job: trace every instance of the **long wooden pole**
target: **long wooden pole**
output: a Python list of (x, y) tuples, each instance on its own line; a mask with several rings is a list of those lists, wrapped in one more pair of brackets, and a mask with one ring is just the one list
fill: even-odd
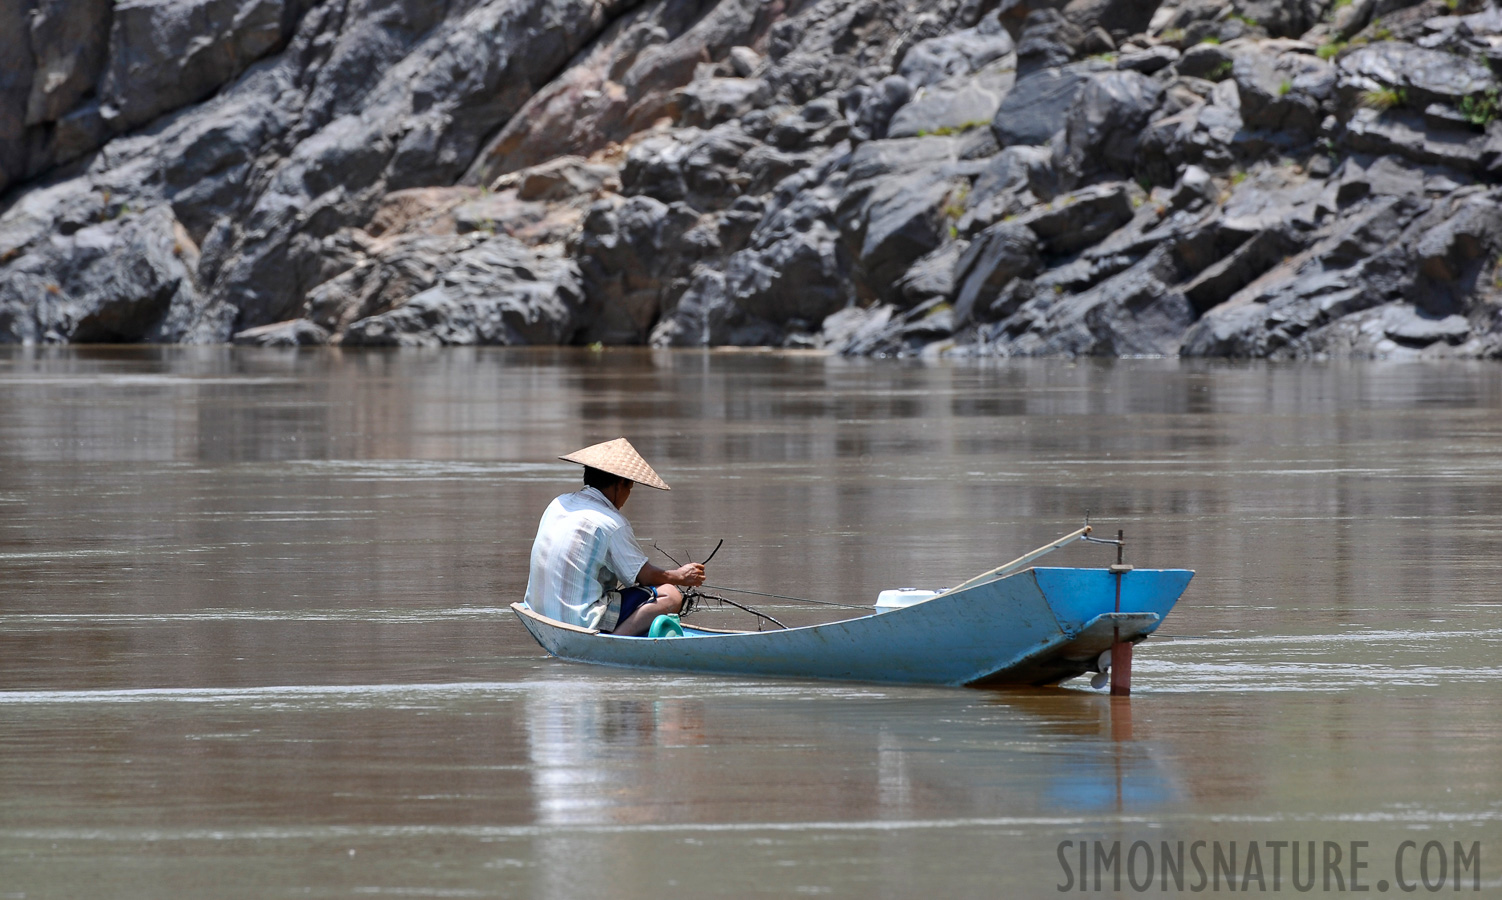
[(948, 589), (947, 594), (993, 578), (998, 578), (1025, 566), (1038, 558), (1090, 534), (1093, 529), (1089, 525), (1032, 551), (1008, 563), (974, 577), (953, 588)]

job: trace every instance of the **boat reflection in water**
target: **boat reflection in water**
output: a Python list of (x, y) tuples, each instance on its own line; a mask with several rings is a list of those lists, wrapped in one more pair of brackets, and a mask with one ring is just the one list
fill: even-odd
[(682, 678), (680, 692), (659, 691), (659, 700), (632, 697), (634, 685), (644, 690), (653, 678), (629, 672), (622, 681), (553, 681), (529, 695), (526, 720), (537, 838), (539, 893), (552, 897), (611, 884), (612, 873), (635, 866), (629, 856), (645, 847), (676, 847), (675, 864), (685, 864), (682, 850), (704, 840), (771, 849), (789, 839), (860, 839), (843, 851), (863, 858), (916, 831), (929, 834), (965, 829), (1073, 828), (1101, 814), (1148, 814), (1174, 804), (1183, 793), (1152, 743), (1134, 738), (1130, 700), (1061, 689), (992, 692)]

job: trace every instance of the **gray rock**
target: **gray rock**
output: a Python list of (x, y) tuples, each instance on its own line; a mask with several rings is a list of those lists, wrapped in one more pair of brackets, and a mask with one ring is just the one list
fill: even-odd
[(525, 201), (565, 200), (584, 195), (595, 194), (610, 187), (620, 188), (616, 170), (609, 166), (592, 164), (580, 157), (563, 156), (546, 163), (504, 176), (491, 186), (493, 191), (515, 186), (518, 199)]
[(199, 252), (166, 206), (156, 206), (139, 213), (85, 226), (66, 236), (59, 236), (9, 263), (0, 273), (0, 306), (4, 306), (9, 335), (0, 332), (0, 338), (24, 342), (94, 342), (125, 343), (145, 341), (187, 342), (222, 341), (229, 337), (228, 322), (220, 310), (211, 315), (193, 277)]
[(1205, 313), (1224, 302), (1298, 249), (1300, 245), (1288, 228), (1274, 227), (1256, 233), (1233, 252), (1202, 271), (1183, 288), (1183, 292), (1198, 314)]
[(955, 207), (967, 184), (964, 177), (984, 164), (960, 162), (957, 157), (958, 140), (949, 136), (873, 141), (861, 144), (850, 157), (847, 182), (835, 214), (850, 256), (855, 262), (851, 274), (857, 298), (894, 303), (901, 298), (898, 280), (917, 259), (938, 247), (959, 215)]
[(914, 94), (911, 84), (900, 75), (891, 75), (881, 79), (872, 87), (858, 86), (853, 88), (845, 95), (844, 102), (847, 113), (854, 126), (854, 134), (862, 139), (878, 139), (886, 137), (888, 126), (895, 112), (909, 102)]
[[(901, 45), (942, 34), (944, 22), (956, 20), (959, 3), (947, 0), (938, 7), (919, 7), (900, 0), (826, 0), (800, 7), (798, 12), (771, 25), (765, 51), (771, 63), (766, 75), (779, 99), (798, 106), (820, 96), (839, 96), (858, 84), (870, 84), (881, 78), (896, 59)], [(750, 6), (770, 17), (775, 6), (751, 1)], [(976, 19), (972, 19), (955, 21), (958, 26), (970, 26)]]
[(746, 190), (765, 191), (787, 174), (806, 164), (808, 159), (783, 153), (760, 144), (730, 122), (705, 132), (689, 129), (646, 139), (631, 149), (621, 174), (623, 189), (628, 195), (646, 195), (667, 203), (683, 201), (701, 211), (726, 209)]
[(1282, 357), (1310, 355), (1324, 351), (1326, 332), (1344, 317), (1401, 299), (1411, 288), (1413, 273), (1411, 257), (1402, 240), (1404, 230), (1425, 208), (1422, 202), (1407, 198), (1383, 198), (1361, 208), (1310, 249), (1274, 267), (1225, 302), (1205, 314), (1185, 335), (1182, 352), (1185, 356)]
[[(470, 47), (453, 61), (463, 73), (472, 61), (496, 58), (491, 47), (503, 47), (507, 64), (517, 69), (508, 83), (491, 85), (490, 100), (476, 96), (472, 101), (490, 122), (481, 151), (466, 160), (465, 184), (490, 184), (496, 177), (564, 155), (590, 156), (647, 129), (662, 118), (678, 118), (687, 102), (680, 92), (699, 76), (712, 77), (698, 69), (707, 60), (726, 60), (714, 75), (741, 75), (730, 52), (740, 47), (743, 66), (750, 64), (749, 49), (765, 37), (772, 20), (769, 9), (751, 0), (723, 0), (717, 3), (637, 3), (632, 0), (600, 0), (594, 3), (565, 3), (514, 9), (497, 40), (485, 38), (490, 47)], [(727, 111), (722, 103), (753, 107), (776, 95), (772, 85), (765, 98), (754, 88), (749, 97), (728, 84), (697, 98), (708, 103), (692, 111), (707, 125), (716, 124)], [(488, 107), (501, 97), (507, 115), (493, 121)], [(569, 57), (584, 46), (574, 39), (584, 33), (589, 47), (570, 61)], [(499, 11), (512, 4), (485, 1), (483, 6)], [(456, 6), (450, 21), (460, 18), (465, 7)], [(505, 32), (521, 32), (514, 43), (504, 37)], [(568, 52), (561, 60), (553, 54), (561, 49)]]
[(1351, 103), (1367, 91), (1397, 88), (1406, 92), (1408, 102), (1418, 109), (1431, 102), (1457, 103), (1462, 98), (1495, 90), (1498, 84), (1489, 67), (1483, 63), (1453, 54), (1394, 41), (1386, 41), (1361, 47), (1342, 55), (1338, 62), (1340, 89)]
[(1064, 17), (1082, 29), (1100, 28), (1108, 32), (1123, 34), (1139, 34), (1147, 29), (1159, 4), (1159, 0), (1070, 0), (1063, 8)]
[(95, 88), (105, 62), (113, 6), (109, 0), (43, 0), (37, 4), (30, 21), (30, 44), (36, 59), (36, 67), (25, 109), (25, 125), (32, 126), (60, 120)]
[(1188, 165), (1184, 169), (1170, 196), (1170, 203), (1176, 208), (1192, 208), (1204, 203), (1212, 201), (1218, 193), (1218, 187), (1208, 172), (1196, 165)]
[[(1071, 296), (1042, 292), (1026, 303), (1014, 317), (1028, 323), (1027, 329), (1005, 347), (1009, 355), (1120, 356), (1157, 356), (1174, 355), (1195, 314), (1186, 297), (1170, 287), (1174, 270), (1170, 250), (1161, 247), (1135, 265), (1083, 293)], [(1014, 329), (1017, 323), (1002, 322), (1003, 334), (1010, 324)]]
[[(935, 299), (947, 299), (956, 293), (956, 269), (961, 258), (969, 246), (969, 242), (962, 239), (944, 243), (934, 250), (919, 259), (898, 279), (897, 287), (904, 302), (901, 306), (910, 307)], [(829, 327), (826, 321), (825, 330)]]
[[(343, 228), (366, 222), (383, 194), (409, 186), (451, 183), (460, 176), (484, 140), (601, 28), (612, 7), (583, 0), (482, 0), (449, 19), (441, 6), (398, 0), (380, 0), (392, 14), (342, 17), (327, 3), (307, 13), (297, 35), (280, 56), (255, 67), (210, 99), (138, 134), (112, 141), (93, 162), (89, 177), (96, 186), (140, 209), (171, 200), (175, 214), (205, 250), (198, 278), (208, 312), (233, 302), (238, 330), (299, 317), (306, 293), (329, 275), (323, 240)], [(108, 107), (115, 91), (163, 76), (145, 69), (140, 54), (114, 59), (102, 93)], [(266, 7), (259, 3), (241, 9), (229, 32), (213, 30), (211, 37), (252, 46), (270, 31), (257, 25)], [(124, 122), (160, 101), (132, 96), (114, 119)], [(136, 14), (147, 24), (160, 14), (174, 36), (172, 10), (143, 8)], [(135, 34), (144, 24), (127, 26), (117, 16), (117, 35)], [(186, 52), (179, 63), (198, 66), (198, 57)], [(202, 327), (216, 329), (215, 311)], [(549, 20), (546, 40), (536, 29)]]
[(1502, 246), (1502, 208), (1494, 191), (1490, 194), (1473, 194), (1438, 205), (1430, 217), (1433, 221), (1422, 220), (1411, 227), (1411, 243), (1417, 262), (1417, 273), (1407, 298), (1423, 313), (1436, 318), (1469, 312), (1480, 279), (1494, 265)]
[(1392, 157), (1379, 157), (1374, 160), (1370, 157), (1352, 156), (1345, 159), (1330, 178), (1337, 186), (1337, 202), (1343, 206), (1363, 199), (1370, 195), (1387, 196), (1422, 196), (1425, 191), (1425, 173)]
[(851, 126), (841, 113), (840, 104), (833, 98), (826, 97), (813, 101), (800, 108), (779, 107), (764, 111), (767, 120), (747, 116), (742, 123), (743, 130), (785, 151), (809, 150), (834, 144), (850, 136)]
[(771, 100), (771, 93), (767, 84), (759, 79), (739, 78), (710, 78), (695, 81), (683, 90), (683, 113), (680, 120), (684, 125), (709, 127), (741, 117), (753, 110), (766, 106)]
[(825, 318), (821, 326), (821, 338), (824, 345), (843, 353), (849, 353), (850, 348), (868, 345), (878, 338), (892, 320), (897, 310), (892, 305), (879, 305), (868, 308), (853, 306), (840, 310)]
[(1150, 75), (1178, 62), (1182, 56), (1178, 50), (1168, 45), (1156, 45), (1143, 50), (1121, 54), (1116, 61), (1117, 69), (1135, 71)]
[(1097, 242), (1133, 218), (1133, 208), (1129, 189), (1122, 183), (1107, 183), (1081, 189), (1018, 217), (1015, 222), (1032, 230), (1049, 253), (1060, 255), (1076, 252)]
[(1003, 222), (989, 227), (977, 235), (956, 264), (956, 279), (959, 285), (954, 306), (955, 321), (961, 324), (972, 321), (996, 321), (1012, 313), (1005, 301), (1012, 297), (1005, 292), (1015, 279), (1031, 277), (1042, 268), (1039, 240), (1032, 230), (1019, 224)]
[(1462, 171), (1481, 173), (1486, 169), (1488, 142), (1487, 136), (1475, 134), (1467, 129), (1437, 127), (1419, 114), (1407, 110), (1391, 109), (1385, 112), (1365, 108), (1356, 110), (1347, 123), (1340, 141), (1351, 150), (1375, 155), (1394, 154), (1417, 163), (1443, 165)]
[(893, 115), (887, 131), (889, 137), (910, 137), (936, 133), (945, 134), (989, 126), (1005, 96), (1015, 83), (1015, 70), (1012, 62), (1005, 62), (971, 77), (962, 76), (924, 88), (917, 96)]
[[(936, 342), (951, 336), (954, 331), (954, 319), (951, 311), (944, 305), (936, 301), (931, 302), (902, 313), (887, 305), (872, 307), (860, 318), (842, 316), (834, 323), (848, 334), (840, 343), (831, 342), (831, 347), (841, 354), (886, 357), (908, 357), (931, 355)], [(825, 336), (835, 336), (826, 328)]]
[(989, 160), (986, 167), (976, 178), (966, 199), (966, 211), (955, 225), (958, 233), (970, 235), (1008, 216), (1020, 214), (1036, 203), (1039, 196), (1053, 197), (1057, 192), (1057, 178), (1052, 166), (1052, 153), (1045, 147), (1015, 146), (1006, 148)]
[(694, 261), (722, 249), (711, 242), (708, 246), (690, 239), (701, 217), (682, 204), (671, 206), (641, 195), (615, 207), (607, 199), (596, 204), (569, 248), (579, 267), (587, 304), (581, 339), (621, 344), (645, 343), (661, 315), (687, 287)]
[(1084, 31), (1054, 9), (1046, 7), (1030, 11), (1024, 21), (1017, 49), (1019, 76), (1025, 76), (1039, 71), (1066, 65), (1074, 58), (1080, 45), (1085, 39)]
[(764, 62), (762, 55), (752, 48), (747, 46), (737, 46), (731, 48), (727, 56), (733, 71), (739, 78), (751, 78), (760, 70)]
[(1180, 2), (1160, 6), (1149, 28), (1160, 37), (1167, 31), (1181, 31), (1186, 33), (1174, 41), (1181, 49), (1195, 45), (1206, 35), (1216, 33), (1215, 27), (1228, 13), (1227, 4), (1218, 0), (1180, 0)]
[(1069, 109), (1062, 140), (1054, 145), (1054, 165), (1065, 187), (1078, 183), (1086, 177), (1102, 172), (1130, 175), (1134, 169), (1138, 136), (1161, 99), (1164, 87), (1158, 82), (1134, 71), (1115, 71), (1092, 75), (1086, 81)]
[(1198, 78), (1209, 78), (1213, 75), (1225, 76), (1234, 62), (1231, 52), (1218, 44), (1200, 43), (1185, 49), (1175, 68), (1180, 75)]
[(920, 89), (959, 77), (969, 76), (1000, 63), (1015, 68), (1016, 49), (1010, 34), (1000, 25), (998, 13), (993, 11), (975, 27), (918, 42), (907, 51), (896, 71), (914, 88)]
[(1392, 307), (1383, 318), (1383, 332), (1385, 336), (1401, 344), (1414, 347), (1424, 347), (1439, 342), (1455, 345), (1460, 343), (1470, 336), (1471, 328), (1469, 321), (1463, 315), (1453, 314), (1437, 317), (1412, 308)]
[(1304, 232), (1314, 232), (1333, 204), (1327, 206), (1326, 188), (1324, 183), (1287, 166), (1266, 165), (1253, 168), (1239, 184), (1234, 185), (1220, 212), (1218, 226), (1247, 237), (1272, 228), (1291, 227)]
[(1089, 75), (1104, 64), (1081, 63), (1059, 68), (1046, 68), (1021, 77), (1002, 101), (992, 121), (992, 127), (1000, 146), (1045, 144), (1063, 128), (1066, 115)]
[(316, 324), (305, 319), (297, 319), (244, 330), (233, 335), (232, 343), (242, 346), (273, 347), (283, 347), (321, 346), (329, 343), (330, 333)]
[(1303, 34), (1323, 16), (1327, 7), (1321, 0), (1310, 2), (1306, 0), (1234, 0), (1234, 8), (1238, 15), (1257, 23), (1258, 27), (1273, 37), (1290, 37)]
[(1150, 122), (1138, 139), (1138, 168), (1155, 183), (1170, 184), (1176, 180), (1180, 169), (1193, 163), (1212, 171), (1225, 171), (1235, 160), (1234, 147), (1243, 126), (1234, 82), (1226, 82), (1227, 90), (1217, 85), (1208, 101), (1199, 101), (1178, 112)]
[(31, 153), (26, 114), (35, 74), (35, 63), (29, 33), (30, 13), (35, 1), (0, 3), (0, 191), (32, 174)]
[(338, 340), (345, 346), (398, 346), (559, 344), (568, 342), (579, 325), (578, 314), (583, 302), (577, 269), (571, 260), (538, 255), (509, 237), (497, 236), (482, 240), (454, 256), (438, 282), (389, 311), (352, 322)]
[[(848, 271), (839, 256), (840, 230), (835, 221), (835, 209), (844, 188), (843, 175), (835, 168), (843, 161), (837, 156), (786, 185), (753, 234), (748, 248), (731, 256), (725, 271), (726, 293), (737, 308), (756, 320), (773, 324), (796, 320), (814, 324), (847, 305), (850, 295)], [(744, 323), (730, 318), (737, 329)]]
[(1302, 136), (1315, 135), (1334, 95), (1336, 79), (1334, 67), (1315, 56), (1292, 52), (1279, 55), (1254, 51), (1238, 53), (1233, 64), (1233, 74), (1239, 93), (1241, 118), (1248, 127), (1290, 131)]
[(115, 4), (110, 35), (109, 63), (99, 86), (104, 120), (115, 131), (124, 131), (151, 120), (165, 112), (205, 98), (283, 41), (284, 0), (128, 0)]

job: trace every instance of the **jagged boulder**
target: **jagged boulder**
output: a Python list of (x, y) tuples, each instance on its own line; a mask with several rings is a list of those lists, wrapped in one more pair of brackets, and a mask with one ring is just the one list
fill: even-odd
[(996, 63), (1015, 63), (1016, 48), (1011, 36), (1000, 23), (998, 11), (993, 11), (973, 27), (917, 42), (908, 50), (896, 70), (913, 88), (924, 88), (953, 78), (972, 75)]
[(894, 114), (911, 100), (914, 91), (907, 79), (899, 75), (888, 75), (871, 86), (857, 85), (844, 94), (842, 103), (847, 116), (852, 123), (852, 136), (859, 140), (879, 139), (887, 136), (888, 127)]
[(1017, 58), (1012, 38), (999, 21), (999, 12), (993, 11), (974, 27), (920, 42), (907, 51), (897, 71), (916, 91), (916, 96), (893, 115), (886, 133), (890, 137), (906, 137), (960, 131), (989, 124), (1003, 98), (1015, 83)]
[(710, 77), (696, 80), (682, 90), (680, 123), (689, 126), (709, 127), (740, 118), (752, 111), (766, 106), (771, 100), (771, 91), (763, 80), (741, 77)]
[(567, 343), (579, 325), (578, 313), (584, 301), (576, 265), (558, 254), (540, 255), (507, 236), (492, 236), (474, 241), (468, 248), (450, 257), (437, 282), (391, 310), (350, 323), (339, 342), (349, 346), (421, 346), (489, 344), (510, 345)]
[(299, 319), (256, 327), (233, 334), (232, 343), (239, 346), (273, 347), (284, 348), (310, 346), (321, 346), (329, 343), (331, 336), (328, 331), (307, 319)]
[(1097, 242), (1133, 218), (1132, 194), (1124, 183), (1105, 183), (1082, 189), (1058, 198), (1015, 219), (1016, 224), (1028, 227), (1037, 236), (1048, 254), (1061, 255), (1077, 252)]
[(617, 206), (607, 199), (595, 204), (569, 249), (579, 268), (588, 305), (581, 340), (617, 343), (644, 343), (662, 313), (688, 285), (686, 280), (694, 258), (719, 248), (694, 241), (689, 235), (700, 222), (700, 215), (682, 203), (669, 205), (645, 196), (636, 196)]
[(1329, 235), (1308, 250), (1276, 266), (1222, 304), (1206, 313), (1184, 337), (1182, 353), (1189, 356), (1280, 357), (1305, 355), (1322, 351), (1321, 331), (1346, 316), (1402, 299), (1411, 289), (1413, 270), (1411, 254), (1401, 238), (1409, 224), (1428, 207), (1421, 199), (1393, 197), (1376, 200), (1353, 211)]
[(81, 227), (69, 235), (57, 237), (9, 262), (0, 273), (0, 342), (211, 342), (227, 340), (234, 311), (221, 306), (211, 311), (194, 278), (199, 252), (167, 206), (156, 206), (138, 213), (124, 212), (117, 218)]
[(1058, 191), (1057, 175), (1052, 166), (1052, 154), (1047, 147), (1013, 146), (1005, 149), (990, 158), (985, 167), (974, 180), (965, 199), (966, 210), (955, 225), (957, 234), (970, 235), (1006, 217), (1022, 213), (1037, 203), (1039, 196), (1053, 197)]
[(1496, 163), (1502, 135), (1493, 123), (1493, 135), (1478, 134), (1463, 124), (1433, 120), (1410, 110), (1361, 108), (1354, 112), (1340, 135), (1340, 141), (1348, 150), (1373, 155), (1394, 155), (1416, 163), (1443, 166), (1461, 172), (1483, 173)]
[(101, 118), (112, 131), (124, 131), (151, 120), (165, 112), (205, 98), (282, 41), (286, 0), (148, 0), (115, 4), (110, 38), (109, 61), (99, 86)]
[(1217, 80), (1233, 67), (1235, 58), (1230, 50), (1217, 43), (1199, 43), (1185, 49), (1175, 67), (1178, 74), (1187, 77)]
[(1437, 204), (1429, 219), (1414, 227), (1413, 253), (1417, 261), (1417, 273), (1407, 297), (1415, 308), (1436, 319), (1469, 312), (1479, 278), (1493, 267), (1502, 244), (1502, 206), (1498, 192), (1474, 190), (1454, 197), (1447, 203)]
[[(59, 121), (93, 92), (107, 62), (113, 7), (111, 0), (43, 0), (30, 11), (29, 29), (16, 33), (12, 38), (28, 37), (35, 65), (24, 107), (25, 126), (32, 126)], [(26, 4), (12, 3), (14, 12), (23, 12)]]
[(1309, 28), (1326, 17), (1334, 4), (1328, 0), (1233, 0), (1234, 13), (1245, 22), (1255, 23), (1256, 27), (1274, 37), (1293, 37), (1304, 34)]
[(862, 144), (851, 154), (846, 185), (836, 213), (848, 256), (854, 261), (851, 274), (856, 295), (866, 301), (896, 302), (901, 296), (898, 279), (916, 260), (942, 244), (960, 213), (955, 205), (968, 184), (968, 179), (985, 165), (958, 160), (958, 140), (949, 136), (873, 141)]
[(1206, 98), (1192, 103), (1184, 109), (1149, 122), (1137, 140), (1138, 169), (1154, 183), (1171, 185), (1183, 168), (1189, 165), (1198, 165), (1210, 171), (1226, 171), (1235, 161), (1235, 144), (1243, 128), (1238, 91), (1233, 81), (1209, 86)]
[[(217, 310), (233, 304), (236, 330), (298, 317), (306, 292), (339, 271), (326, 254), (326, 239), (343, 228), (366, 222), (384, 194), (407, 187), (454, 183), (486, 138), (622, 9), (614, 0), (481, 0), (458, 9), (407, 0), (381, 0), (388, 14), (344, 16), (337, 4), (319, 4), (300, 17), (297, 33), (281, 54), (251, 69), (211, 98), (134, 135), (114, 140), (88, 169), (89, 184), (137, 210), (167, 203), (202, 251), (197, 275), (206, 320), (183, 327), (184, 332), (229, 334)], [(157, 77), (124, 59), (104, 81), (114, 86)], [(29, 204), (28, 216), (50, 217), (55, 228), (65, 209), (42, 212)], [(0, 215), (0, 233), (10, 232), (15, 206)], [(270, 33), (245, 19), (246, 35)], [(244, 11), (266, 9), (259, 1)], [(59, 282), (61, 272), (43, 275)]]
[(1240, 116), (1247, 127), (1292, 132), (1295, 142), (1318, 133), (1323, 118), (1332, 111), (1337, 76), (1334, 67), (1316, 56), (1298, 52), (1276, 54), (1257, 51), (1240, 52), (1234, 59), (1232, 74), (1238, 90)]
[(1066, 115), (1063, 139), (1054, 145), (1053, 161), (1064, 187), (1073, 186), (1088, 176), (1103, 172), (1132, 175), (1136, 161), (1138, 136), (1161, 100), (1164, 88), (1158, 81), (1134, 71), (1116, 71), (1094, 74), (1087, 78)]
[(998, 324), (998, 334), (1017, 334), (1004, 345), (1008, 355), (1121, 356), (1161, 356), (1174, 354), (1195, 316), (1189, 301), (1173, 287), (1175, 267), (1168, 248), (1159, 248), (1131, 267), (1078, 295), (1061, 295), (1044, 290), (1025, 303), (1011, 319)]
[(1019, 224), (1002, 222), (981, 231), (969, 245), (955, 265), (955, 279), (958, 286), (954, 306), (955, 321), (962, 324), (971, 321), (993, 322), (1011, 314), (1017, 302), (1026, 297), (1026, 289), (1018, 290), (1014, 280), (1034, 276), (1042, 267), (1039, 239), (1031, 229)]
[(216, 92), (260, 59), (283, 45), (311, 4), (308, 0), (139, 0), (127, 4), (104, 0), (14, 0), (0, 7), (0, 180), (0, 188), (96, 150), (111, 137)]
[(1002, 101), (992, 121), (992, 128), (1000, 146), (1045, 144), (1064, 127), (1065, 117), (1091, 74), (1105, 70), (1107, 63), (1088, 61), (1057, 68), (1045, 68), (1021, 77)]
[(932, 300), (949, 298), (955, 294), (957, 269), (961, 260), (970, 244), (967, 240), (961, 239), (945, 243), (919, 259), (898, 279), (897, 286), (904, 303), (893, 305), (912, 307)]
[(708, 60), (725, 61), (721, 76), (736, 74), (729, 62), (730, 51), (761, 41), (772, 23), (771, 10), (753, 0), (721, 0), (715, 3), (604, 3), (537, 11), (537, 33), (526, 37), (517, 49), (554, 50), (553, 22), (566, 22), (571, 30), (584, 26), (600, 37), (567, 67), (549, 56), (550, 72), (531, 92), (512, 85), (494, 95), (520, 94), (515, 115), (506, 116), (472, 161), (466, 161), (465, 184), (485, 184), (506, 173), (533, 166), (560, 155), (589, 156), (652, 126), (658, 119), (686, 117), (685, 124), (712, 126), (772, 101), (771, 85), (698, 81), (699, 65)]
[(1489, 67), (1483, 63), (1458, 55), (1395, 41), (1385, 41), (1360, 47), (1343, 55), (1338, 61), (1339, 88), (1348, 105), (1355, 105), (1366, 93), (1392, 89), (1402, 90), (1404, 104), (1420, 110), (1430, 103), (1457, 104), (1464, 98), (1497, 90), (1497, 81)]
[(1055, 9), (1046, 6), (1029, 12), (1023, 22), (1017, 49), (1019, 75), (1027, 75), (1042, 70), (1064, 66), (1074, 59), (1085, 39), (1085, 32)]
[(1061, 10), (1064, 17), (1085, 31), (1098, 27), (1109, 33), (1126, 35), (1137, 34), (1146, 31), (1160, 4), (1160, 0), (1070, 0)]
[(809, 169), (788, 178), (778, 187), (744, 249), (730, 255), (720, 271), (698, 267), (687, 290), (653, 330), (652, 345), (755, 344), (779, 343), (788, 331), (814, 332), (825, 318), (848, 305), (853, 298), (849, 283), (849, 263), (845, 256), (836, 211), (846, 184), (849, 153), (837, 147)]

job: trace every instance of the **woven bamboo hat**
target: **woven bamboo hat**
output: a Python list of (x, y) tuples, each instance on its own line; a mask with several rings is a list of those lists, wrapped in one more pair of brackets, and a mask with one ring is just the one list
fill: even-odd
[(601, 470), (619, 476), (648, 487), (665, 491), (671, 489), (646, 462), (629, 442), (624, 437), (587, 447), (560, 458), (564, 460)]

